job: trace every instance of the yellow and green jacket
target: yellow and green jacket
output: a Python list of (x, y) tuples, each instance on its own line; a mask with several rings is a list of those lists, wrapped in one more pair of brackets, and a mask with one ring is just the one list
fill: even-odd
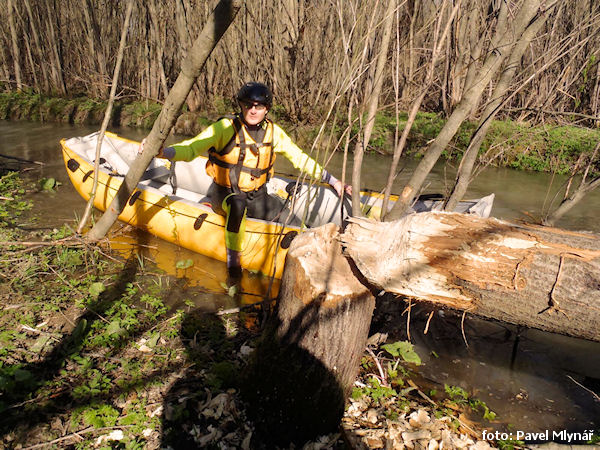
[[(242, 140), (249, 148), (254, 142), (243, 125), (236, 135), (236, 129), (242, 122), (238, 119), (226, 117), (219, 120), (194, 137), (176, 144), (164, 149), (164, 156), (174, 161), (191, 161), (201, 155), (208, 153), (210, 160), (207, 166), (207, 171), (213, 178), (217, 184), (228, 186), (226, 173), (223, 166), (233, 163), (239, 154), (240, 136), (243, 132)], [(262, 169), (262, 173), (253, 174), (247, 173), (241, 173), (239, 180), (240, 190), (249, 191), (257, 189), (268, 180), (276, 154), (281, 154), (287, 158), (295, 168), (319, 180), (327, 173), (315, 160), (301, 150), (280, 127), (266, 118), (261, 125), (265, 131), (264, 143), (259, 143), (262, 153), (250, 151), (245, 152), (244, 165)], [(218, 154), (228, 147), (231, 152), (232, 145), (235, 152), (228, 157)]]

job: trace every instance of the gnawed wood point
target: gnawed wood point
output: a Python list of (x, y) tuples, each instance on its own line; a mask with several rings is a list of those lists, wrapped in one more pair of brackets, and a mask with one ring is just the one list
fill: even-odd
[(302, 233), (294, 239), (288, 251), (275, 319), (267, 328), (261, 344), (257, 349), (251, 379), (246, 385), (248, 401), (258, 405), (253, 411), (259, 432), (268, 434), (276, 443), (290, 440), (299, 444), (318, 436), (336, 431), (344, 412), (345, 402), (356, 378), (366, 343), (375, 301), (369, 290), (356, 279), (348, 261), (342, 254), (336, 225), (330, 224)]

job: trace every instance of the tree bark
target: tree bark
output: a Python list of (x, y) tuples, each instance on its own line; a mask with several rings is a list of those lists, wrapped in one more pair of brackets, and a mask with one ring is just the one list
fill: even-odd
[(163, 91), (163, 97), (165, 98), (168, 96), (169, 92), (164, 66), (164, 39), (159, 23), (159, 17), (156, 5), (155, 0), (150, 0), (147, 4), (148, 9), (153, 32), (156, 43), (156, 50), (159, 67), (159, 72), (160, 80)]
[(34, 39), (35, 46), (36, 52), (36, 56), (39, 60), (39, 64), (42, 74), (42, 82), (44, 86), (44, 91), (48, 92), (49, 88), (48, 77), (46, 65), (47, 65), (47, 61), (40, 56), (44, 54), (43, 47), (40, 41), (38, 29), (38, 25), (35, 21), (31, 6), (29, 0), (24, 0), (23, 2), (26, 8), (30, 24), (30, 29)]
[[(61, 56), (60, 37), (55, 36), (60, 27), (55, 27), (53, 21), (56, 20), (57, 13), (52, 11), (50, 4), (50, 0), (46, 0), (46, 8), (48, 13), (47, 20), (48, 33), (46, 35), (49, 41), (52, 62), (51, 63), (51, 68), (53, 79), (54, 88), (63, 96), (65, 96), (67, 91), (63, 73), (63, 64)], [(56, 12), (56, 4), (53, 4), (54, 10)]]
[(86, 236), (89, 241), (96, 241), (104, 237), (108, 231), (116, 221), (152, 159), (157, 155), (159, 150), (168, 136), (185, 101), (195, 81), (213, 50), (234, 19), (242, 5), (242, 0), (221, 0), (216, 6), (200, 34), (183, 62), (181, 71), (165, 102), (160, 114), (147, 138), (146, 147), (143, 152), (132, 165), (118, 191), (105, 212), (99, 220)]
[(410, 215), (396, 222), (375, 222), (364, 219), (354, 219), (341, 237), (347, 255), (351, 257), (364, 277), (372, 284), (386, 291), (443, 306), (467, 311), (481, 316), (515, 324), (592, 340), (600, 340), (600, 236), (532, 225), (516, 225), (498, 220), (454, 213), (434, 212)]
[[(191, 10), (188, 0), (176, 0), (176, 14), (177, 32), (179, 39), (182, 44), (182, 52), (185, 59), (187, 57), (190, 51), (194, 52), (192, 44), (192, 38), (190, 34), (190, 23), (188, 16)], [(190, 111), (195, 111), (198, 109), (200, 101), (200, 94), (194, 80), (186, 98), (186, 103)]]
[[(332, 223), (300, 235), (295, 239), (288, 252), (285, 270), (280, 291), (278, 314), (280, 325), (277, 331), (278, 338), (284, 342), (296, 344), (313, 354), (318, 359), (333, 373), (344, 391), (348, 393), (352, 386), (357, 375), (359, 362), (365, 346), (374, 305), (374, 298), (368, 289), (353, 276), (351, 266), (348, 261), (342, 254), (342, 250), (337, 239), (337, 227)], [(346, 332), (339, 333), (340, 328)], [(324, 319), (319, 321), (318, 316)]]
[[(337, 227), (332, 223), (301, 234), (295, 238), (289, 249), (281, 286), (276, 317), (256, 355), (247, 397), (256, 407), (251, 408), (257, 417), (259, 429), (298, 443), (336, 430), (343, 414), (345, 401), (354, 383), (366, 343), (375, 301), (369, 289), (358, 281), (349, 262), (342, 254), (342, 250), (337, 238)], [(278, 444), (288, 444), (277, 437)]]
[(106, 65), (103, 48), (101, 44), (100, 30), (94, 12), (94, 6), (90, 0), (86, 0), (84, 5), (81, 6), (85, 21), (85, 35), (89, 50), (90, 67), (95, 67), (97, 72), (92, 74), (92, 91), (98, 97), (103, 98), (105, 91)]
[(8, 68), (7, 63), (8, 59), (6, 55), (6, 51), (4, 46), (0, 44), (0, 61), (2, 73), (2, 76), (4, 80), (10, 80), (10, 71)]
[[(399, 161), (407, 141), (409, 133), (413, 125), (422, 103), (433, 82), (433, 77), (435, 72), (435, 68), (440, 50), (447, 37), (450, 26), (460, 5), (459, 1), (453, 9), (447, 22), (439, 42), (433, 42), (431, 61), (429, 65), (426, 79), (424, 85), (416, 98), (411, 105), (407, 119), (399, 143), (394, 149), (393, 157), (384, 192), (384, 198), (381, 210), (381, 219), (384, 220), (388, 210), (389, 199), (395, 178)], [(438, 18), (437, 28), (440, 27), (443, 16), (443, 9)]]
[(396, 1), (388, 0), (388, 5), (384, 12), (383, 31), (376, 64), (372, 89), (365, 96), (368, 100), (367, 118), (362, 138), (358, 141), (354, 151), (354, 159), (352, 179), (353, 192), (352, 195), (352, 211), (353, 215), (357, 216), (362, 214), (360, 200), (361, 172), (364, 151), (368, 146), (375, 123), (375, 118), (383, 84), (384, 74), (394, 18), (394, 12), (396, 8)]
[[(33, 88), (35, 92), (40, 92), (40, 87), (37, 74), (37, 68), (34, 61), (31, 48), (30, 39), (29, 33), (25, 33), (23, 41), (25, 43), (27, 59), (29, 63), (32, 79), (33, 77)], [(24, 20), (22, 20), (23, 24), (23, 28), (25, 28), (26, 24)]]
[[(467, 87), (463, 97), (450, 116), (441, 131), (431, 145), (409, 181), (402, 190), (401, 195), (388, 215), (389, 220), (394, 220), (399, 218), (403, 215), (420, 191), (427, 176), (445, 149), (473, 108), (479, 101), (485, 88), (495, 74), (512, 47), (516, 35), (520, 36), (527, 25), (535, 15), (539, 7), (539, 0), (526, 0), (518, 14), (512, 33), (500, 26), (495, 35), (492, 50), (489, 54), (478, 76), (473, 82), (471, 86)], [(501, 11), (500, 18), (504, 17)]]

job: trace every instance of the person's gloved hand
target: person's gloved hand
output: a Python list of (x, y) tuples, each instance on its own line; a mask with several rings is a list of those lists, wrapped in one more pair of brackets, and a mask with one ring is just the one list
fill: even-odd
[[(156, 156), (158, 158), (171, 159), (175, 156), (175, 152), (174, 148), (170, 147), (165, 147), (167, 148), (161, 148)], [(140, 143), (137, 153), (140, 155), (143, 153), (146, 143), (146, 138), (144, 138)]]

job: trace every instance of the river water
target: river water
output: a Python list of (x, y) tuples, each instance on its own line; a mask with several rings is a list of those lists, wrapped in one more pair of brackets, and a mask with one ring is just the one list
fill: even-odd
[[(531, 432), (558, 431), (583, 432), (600, 428), (600, 403), (593, 394), (600, 395), (600, 344), (532, 330), (521, 330), (514, 327), (468, 317), (461, 325), (461, 317), (449, 312), (436, 312), (427, 334), (423, 333), (428, 312), (414, 308), (411, 317), (411, 338), (424, 362), (417, 373), (439, 392), (445, 384), (459, 386), (478, 397), (499, 415), (497, 428), (512, 431), (515, 438), (517, 431)], [(242, 284), (244, 295), (230, 296), (225, 291), (226, 270), (223, 263), (211, 260), (148, 235), (125, 228), (113, 246), (125, 255), (133, 248), (181, 285), (181, 297), (170, 300), (173, 306), (191, 301), (199, 308), (209, 311), (225, 309), (254, 301), (269, 292), (277, 292), (278, 286), (261, 277), (245, 274)], [(65, 170), (59, 143), (60, 139), (96, 132), (97, 127), (0, 121), (0, 154), (43, 162), (44, 166), (35, 166), (31, 173), (36, 177), (54, 178), (62, 184), (55, 193), (33, 194), (37, 221), (31, 223), (31, 228), (52, 229), (73, 221), (83, 213), (85, 203), (72, 186)], [(547, 174), (522, 172), (498, 168), (487, 168), (470, 186), (467, 197), (478, 198), (493, 192), (497, 195), (491, 215), (506, 220), (537, 219), (546, 211), (555, 193), (566, 178)], [(556, 225), (562, 228), (600, 232), (600, 192), (593, 192)], [(366, 154), (362, 176), (365, 187), (377, 190), (383, 189), (391, 158)], [(399, 310), (405, 307), (398, 302), (381, 306), (381, 317), (396, 321), (380, 326), (390, 332), (390, 338), (405, 338), (406, 319), (398, 320)], [(454, 168), (439, 164), (430, 176), (426, 192), (442, 192), (453, 182)], [(405, 160), (396, 182), (397, 187), (408, 179), (416, 164), (415, 160)], [(111, 129), (120, 135), (140, 140), (147, 133), (136, 129)], [(336, 176), (341, 172), (342, 156), (336, 154), (328, 167)], [(278, 170), (291, 173), (293, 168), (282, 158), (278, 158)], [(177, 261), (193, 260), (193, 266), (184, 270), (176, 268)], [(13, 163), (0, 156), (0, 163)]]

